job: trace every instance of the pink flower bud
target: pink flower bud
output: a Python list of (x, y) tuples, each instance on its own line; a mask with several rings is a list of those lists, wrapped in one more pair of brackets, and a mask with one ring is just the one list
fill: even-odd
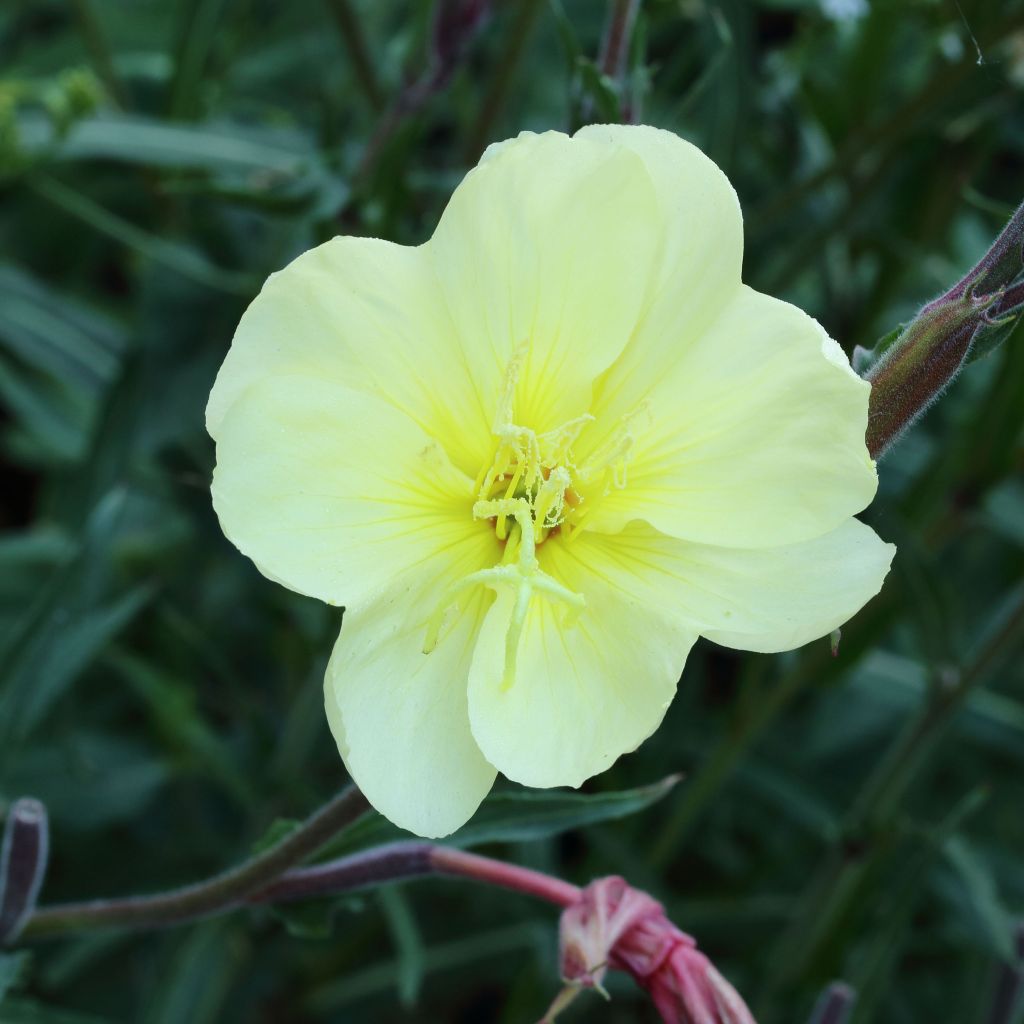
[(594, 881), (582, 890), (580, 898), (563, 912), (560, 929), (562, 977), (572, 986), (600, 988), (607, 968), (627, 971), (649, 992), (665, 1024), (756, 1024), (742, 998), (696, 947), (696, 941), (669, 921), (661, 904), (648, 895), (629, 886), (621, 877), (613, 876)]

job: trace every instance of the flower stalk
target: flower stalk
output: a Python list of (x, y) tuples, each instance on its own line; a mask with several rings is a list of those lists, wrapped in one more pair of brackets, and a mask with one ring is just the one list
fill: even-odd
[(566, 986), (543, 1019), (550, 1021), (586, 987), (602, 990), (601, 981), (609, 967), (628, 972), (650, 995), (666, 1024), (755, 1024), (742, 999), (698, 949), (694, 940), (673, 925), (658, 902), (616, 877), (600, 879), (583, 888), (538, 871), (427, 841), (396, 842), (316, 865), (286, 869), (297, 858), (314, 851), (358, 817), (367, 806), (358, 790), (350, 786), (275, 846), (238, 867), (212, 879), (163, 894), (59, 905), (33, 910), (45, 866), (46, 809), (35, 801), (20, 800), (8, 819), (3, 861), (5, 888), (0, 894), (3, 925), (8, 926), (8, 894), (15, 890), (16, 927), (5, 929), (2, 936), (32, 938), (50, 937), (92, 928), (154, 928), (251, 906), (319, 898), (429, 874), (469, 880), (507, 889), (549, 902), (561, 909), (562, 971)]
[(236, 906), (280, 876), (291, 867), (311, 856), (329, 840), (364, 814), (369, 806), (363, 794), (354, 786), (349, 786), (313, 814), (300, 826), (271, 847), (234, 868), (212, 878), (160, 894), (47, 906), (34, 911), (25, 922), (20, 934), (26, 938), (42, 937), (88, 928), (145, 928), (160, 927), (206, 916)]
[(665, 1024), (755, 1024), (754, 1018), (738, 993), (698, 948), (695, 940), (670, 922), (661, 904), (615, 875), (590, 882), (564, 910), (560, 921), (561, 973), (566, 986), (555, 1000), (541, 1024), (549, 1024), (584, 989), (594, 989), (606, 996), (602, 983), (608, 968), (628, 972), (649, 994)]
[[(572, 884), (537, 871), (433, 843), (412, 841), (389, 844), (316, 865), (279, 872), (277, 876), (267, 869), (267, 855), (260, 856), (224, 875), (164, 894), (58, 905), (39, 909), (30, 918), (21, 935), (26, 938), (48, 937), (89, 928), (148, 928), (168, 926), (246, 906), (312, 899), (428, 874), (462, 878), (520, 892), (565, 908), (579, 898), (581, 890)], [(309, 835), (308, 823), (291, 835), (290, 853), (318, 848), (326, 839)], [(272, 848), (276, 864), (284, 861), (278, 847)], [(324, 822), (323, 811), (309, 821)], [(323, 809), (333, 809), (340, 797)], [(258, 874), (262, 877), (258, 886), (252, 882)], [(236, 881), (246, 879), (245, 887)]]

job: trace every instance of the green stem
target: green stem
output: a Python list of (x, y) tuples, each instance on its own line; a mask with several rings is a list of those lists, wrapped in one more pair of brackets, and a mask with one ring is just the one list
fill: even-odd
[(54, 178), (41, 174), (26, 180), (26, 187), (62, 211), (82, 221), (94, 229), (146, 257), (171, 269), (193, 281), (221, 291), (251, 297), (258, 291), (258, 281), (245, 273), (229, 270), (216, 266), (198, 252), (140, 228)]
[[(657, 867), (665, 867), (675, 854), (681, 840), (711, 801), (732, 776), (745, 755), (767, 730), (791, 701), (808, 686), (821, 679), (831, 659), (822, 645), (805, 654), (800, 664), (767, 690), (761, 700), (736, 725), (733, 732), (715, 748), (711, 756), (680, 792), (678, 800), (660, 831), (652, 852), (652, 863)], [(887, 623), (896, 598), (891, 588), (870, 603), (845, 629), (839, 655), (848, 667), (861, 652), (866, 650), (877, 634)]]
[(312, 815), (300, 826), (272, 847), (238, 866), (210, 879), (156, 895), (48, 906), (35, 911), (21, 932), (21, 937), (30, 938), (95, 927), (156, 927), (204, 916), (230, 908), (267, 886), (291, 867), (306, 859), (368, 810), (369, 804), (357, 788), (349, 786)]
[(771, 975), (780, 984), (794, 978), (826, 948), (835, 929), (841, 925), (849, 908), (856, 904), (874, 852), (885, 843), (888, 829), (909, 789), (920, 778), (942, 736), (971, 693), (992, 673), (1024, 635), (1024, 588), (1004, 622), (965, 669), (955, 686), (938, 692), (898, 736), (862, 788), (844, 820), (839, 842), (808, 884), (798, 902), (799, 909), (778, 946), (775, 971)]
[(112, 55), (101, 25), (96, 17), (89, 0), (72, 0), (78, 23), (97, 75), (103, 83), (110, 97), (118, 107), (124, 108), (126, 104), (124, 90), (115, 70)]
[(509, 31), (507, 42), (503, 50), (497, 67), (476, 119), (470, 130), (464, 151), (465, 160), (469, 164), (475, 164), (490, 140), (494, 124), (504, 105), (518, 65), (530, 36), (535, 21), (541, 7), (541, 0), (520, 0), (516, 18)]
[(383, 109), (384, 99), (360, 22), (349, 0), (325, 0), (349, 55), (356, 78), (360, 84), (372, 109), (377, 113)]
[(927, 762), (929, 756), (958, 712), (972, 693), (1016, 646), (1024, 632), (1024, 590), (1002, 625), (965, 669), (957, 683), (947, 689), (940, 689), (896, 740), (868, 779), (849, 811), (849, 826), (854, 830), (889, 820), (897, 809), (898, 805)]
[(907, 135), (907, 125), (920, 123), (933, 107), (940, 105), (974, 69), (974, 61), (966, 58), (951, 67), (945, 68), (883, 122), (871, 125), (848, 137), (829, 163), (802, 181), (796, 183), (789, 189), (774, 196), (750, 215), (750, 230), (757, 235), (763, 233), (773, 224), (789, 214), (792, 209), (835, 177), (842, 177), (857, 160), (864, 161), (865, 155), (874, 151), (875, 159), (900, 143)]

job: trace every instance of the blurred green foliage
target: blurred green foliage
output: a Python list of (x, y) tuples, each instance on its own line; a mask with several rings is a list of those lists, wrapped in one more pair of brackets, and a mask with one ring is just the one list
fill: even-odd
[[(628, 113), (698, 142), (733, 178), (747, 214), (746, 280), (808, 308), (847, 347), (869, 345), (966, 270), (1024, 195), (1024, 2), (1014, 0), (645, 0), (620, 80), (603, 75), (598, 60), (605, 6), (590, 0), (502, 0), (448, 53), (431, 41), (436, 5), (412, 0), (176, 0), (9, 0), (0, 9), (0, 426), (4, 478), (0, 530), (0, 795), (37, 795), (51, 809), (53, 854), (45, 901), (153, 890), (204, 876), (243, 856), (275, 818), (302, 817), (345, 779), (322, 714), (321, 679), (339, 615), (268, 582), (222, 537), (209, 503), (212, 446), (203, 429), (204, 400), (241, 312), (266, 276), (307, 247), (341, 231), (416, 243), (427, 237), (454, 185), (489, 140)], [(552, 836), (545, 829), (498, 833), (490, 851), (580, 881), (615, 871), (653, 892), (748, 997), (762, 1024), (805, 1020), (822, 985), (841, 976), (861, 993), (853, 1022), (986, 1021), (996, 965), (1011, 958), (1011, 926), (1024, 909), (1024, 331), (975, 365), (881, 465), (881, 495), (866, 518), (900, 550), (884, 592), (847, 627), (835, 659), (826, 642), (771, 658), (697, 646), (664, 727), (639, 751), (587, 787), (608, 794), (688, 771), (671, 795), (633, 816)], [(89, 935), (0, 957), (0, 1021), (46, 1024), (361, 1021), (520, 1021), (537, 1019), (557, 988), (554, 912), (522, 897), (431, 879), (341, 901), (327, 926), (294, 934), (269, 912), (239, 914), (155, 935)], [(622, 978), (610, 1004), (580, 1005), (571, 1019), (654, 1021), (653, 1007)]]

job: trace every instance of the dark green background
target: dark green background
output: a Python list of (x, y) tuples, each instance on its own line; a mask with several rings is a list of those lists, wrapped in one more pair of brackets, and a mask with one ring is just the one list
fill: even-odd
[[(0, 382), (3, 495), (0, 530), (0, 796), (34, 795), (48, 802), (54, 837), (45, 901), (153, 890), (208, 874), (243, 856), (276, 817), (302, 817), (345, 781), (322, 711), (320, 682), (339, 614), (267, 582), (222, 536), (209, 504), (213, 448), (202, 427), (205, 398), (241, 312), (268, 273), (338, 231), (419, 243), (428, 236), (451, 190), (487, 140), (616, 115), (622, 104), (700, 144), (730, 174), (746, 210), (746, 280), (808, 308), (845, 346), (868, 345), (969, 268), (1024, 194), (1024, 5), (1018, 0), (878, 0), (856, 3), (647, 0), (620, 92), (595, 71), (605, 7), (597, 2), (500, 1), (422, 106), (388, 122), (405, 82), (424, 81), (437, 57), (431, 3), (238, 0), (7, 0), (0, 9)], [(847, 627), (837, 659), (824, 641), (787, 656), (742, 655), (699, 643), (665, 725), (641, 750), (586, 786), (600, 794), (687, 772), (673, 793), (635, 817), (484, 850), (578, 880), (616, 871), (655, 894), (749, 998), (762, 1024), (805, 1021), (821, 985), (842, 976), (862, 992), (855, 1022), (985, 1021), (996, 965), (1010, 956), (1012, 920), (1024, 913), (1024, 479), (1024, 338), (1021, 331), (993, 356), (970, 366), (948, 396), (880, 465), (881, 494), (865, 518), (900, 549), (884, 592)], [(68, 1022), (535, 1021), (556, 991), (555, 912), (521, 897), (428, 879), (344, 902), (327, 937), (315, 924), (246, 913), (159, 934), (91, 936), (33, 947), (30, 958), (0, 957), (0, 980), (19, 975), (0, 1007), (0, 1022)], [(654, 1009), (625, 978), (607, 1006), (593, 996), (566, 1020), (654, 1021)], [(349, 12), (367, 45), (369, 73), (357, 74)]]

